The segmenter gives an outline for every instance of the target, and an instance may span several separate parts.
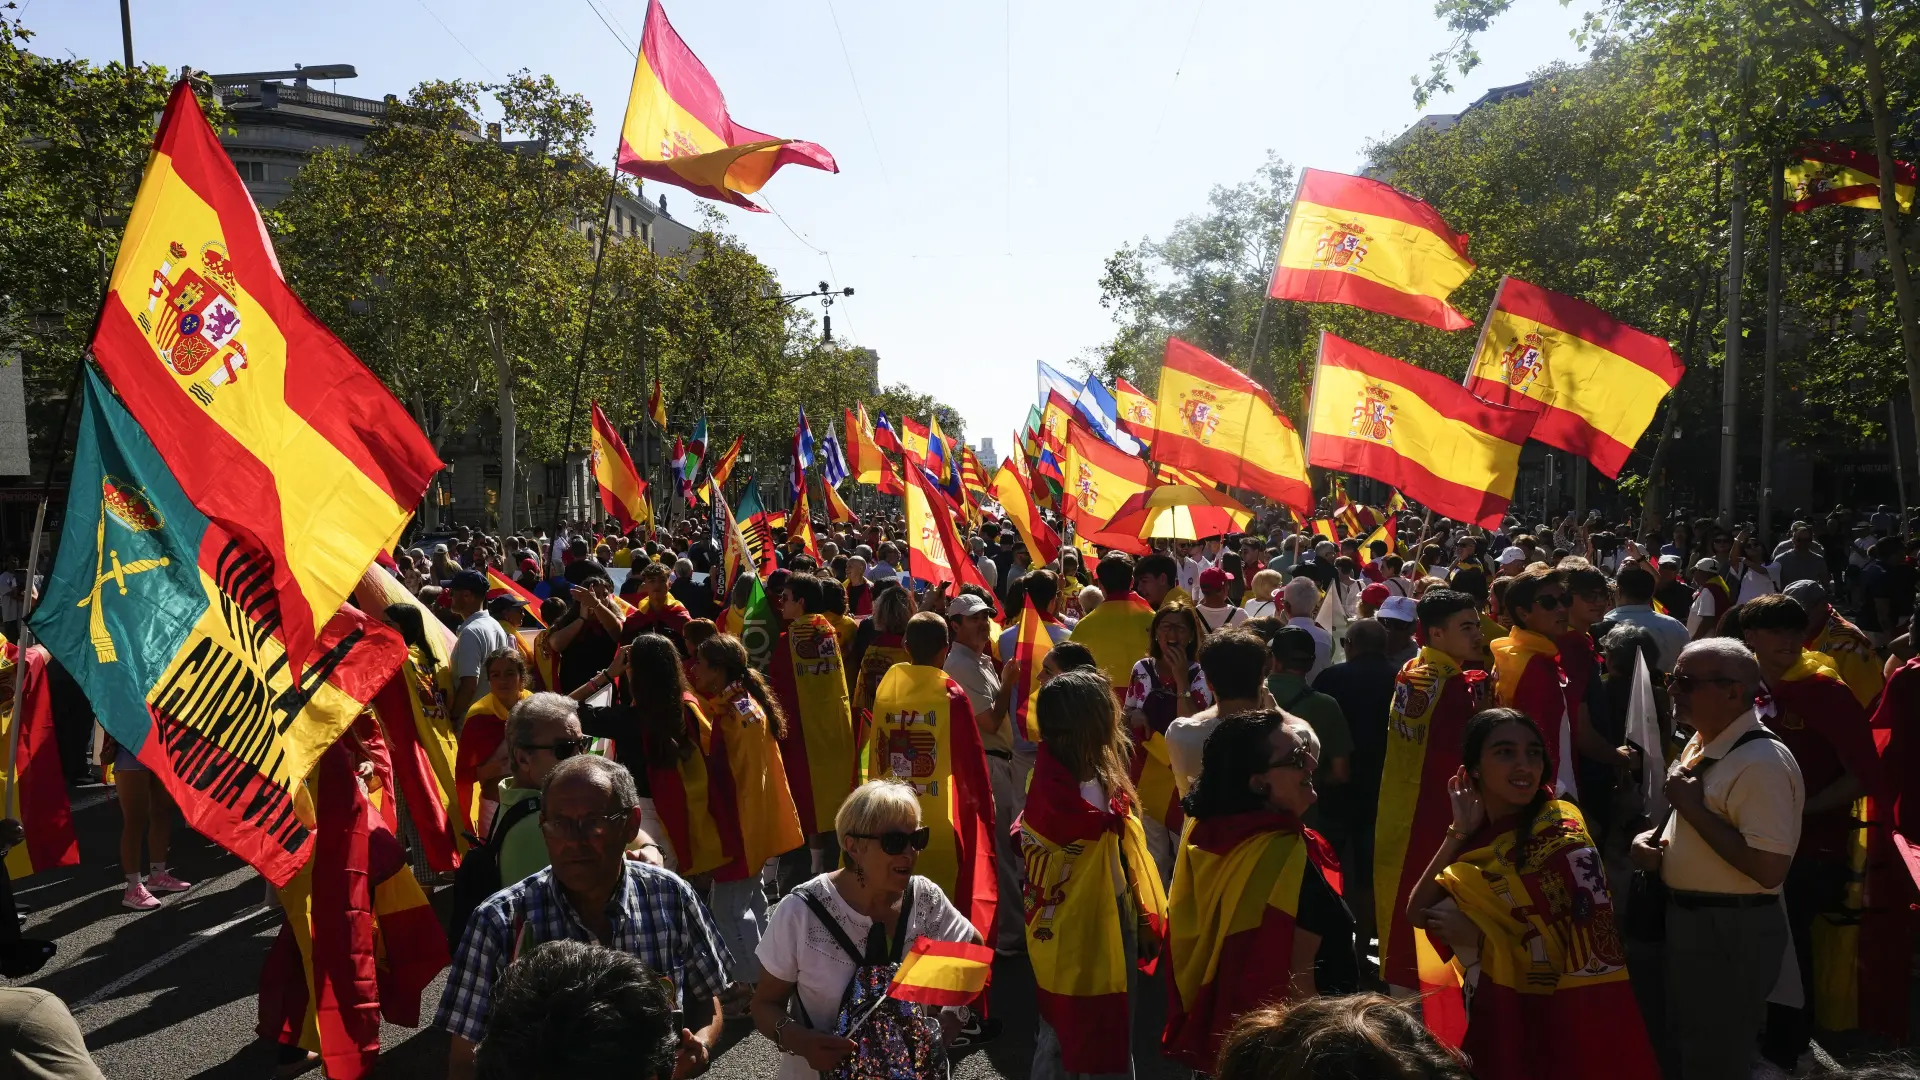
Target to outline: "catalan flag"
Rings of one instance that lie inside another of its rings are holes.
[[[623,441],[598,404],[594,401],[591,405],[591,444],[590,465],[599,487],[602,504],[607,513],[616,519],[625,533],[653,520],[647,496],[647,483],[638,473]]]
[[[961,487],[975,499],[985,498],[989,496],[988,484],[983,467],[976,452],[972,448],[962,444],[959,448]]]
[[[1269,294],[1272,298],[1355,306],[1451,331],[1470,327],[1473,322],[1447,303],[1448,297],[1476,267],[1467,254],[1467,236],[1455,233],[1429,205],[1378,181],[1308,168],[1301,179]]]
[[[261,549],[257,571],[269,576],[288,663],[298,674],[364,568],[391,546],[441,464],[408,410],[299,300],[284,279],[255,207],[187,81],[173,87],[120,247],[90,350],[101,372],[194,508],[212,527]],[[98,506],[99,492],[73,494]]]
[[[955,1006],[968,1004],[984,992],[990,980],[994,951],[990,946],[961,942],[939,941],[921,935],[895,970],[887,995],[895,1000],[935,1006]]]
[[[1308,524],[1308,530],[1313,534],[1327,541],[1338,543],[1339,538],[1334,523],[1331,519],[1321,518],[1314,518]]]
[[[1123,430],[1150,444],[1155,432],[1155,402],[1123,378],[1116,378],[1113,394],[1117,409],[1117,424]]]
[[[1146,546],[1138,537],[1118,535],[1110,537],[1100,531],[1131,495],[1147,490],[1151,483],[1147,462],[1125,454],[1080,424],[1070,424],[1063,472],[1064,516],[1096,542],[1140,554],[1145,554]]]
[[[617,169],[633,175],[685,188],[705,197],[757,211],[761,209],[745,197],[759,191],[777,170],[787,164],[799,164],[832,173],[839,171],[831,154],[817,144],[767,135],[738,125],[730,117],[723,94],[712,76],[670,25],[659,0],[651,0],[644,26],[629,101],[622,126]]]
[[[1593,305],[1507,276],[1498,288],[1465,386],[1482,400],[1539,414],[1531,435],[1542,442],[1585,457],[1610,478],[1616,478],[1651,421],[1659,402],[1679,381],[1686,368],[1668,341],[1629,327]]]
[[[1178,338],[1169,338],[1161,374],[1153,444],[1155,459],[1165,464],[1199,470],[1227,484],[1251,490],[1309,513],[1313,502],[1298,433],[1274,406],[1268,391],[1242,373]]]
[[[1880,206],[1880,169],[1877,155],[1829,143],[1815,143],[1800,148],[1798,160],[1785,165],[1785,172],[1791,211],[1803,212],[1823,206],[1834,205],[1877,210]],[[1901,212],[1912,213],[1915,186],[1920,174],[1912,163],[1895,161],[1895,197]]]
[[[1041,515],[1031,495],[1030,478],[1023,474],[1018,463],[1022,455],[1017,451],[1008,456],[995,475],[993,494],[1026,546],[1032,566],[1047,566],[1058,556],[1061,543],[1059,536]]]
[[[1308,450],[1309,464],[1372,478],[1396,487],[1443,515],[1497,529],[1511,500],[1522,448],[1534,424],[1535,414],[1483,402],[1444,377],[1368,350],[1323,331],[1312,397]]]

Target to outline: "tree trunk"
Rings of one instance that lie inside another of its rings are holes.
[[[498,320],[490,317],[488,323],[488,338],[496,369],[497,393],[496,405],[500,428],[500,489],[497,495],[500,519],[498,526],[503,535],[511,533],[517,464],[517,417],[513,392],[513,375],[511,361],[505,347],[503,330]]]
[[[1889,104],[1881,51],[1877,38],[1874,0],[1863,0],[1859,46],[1865,70],[1879,174],[1881,222],[1886,253],[1893,279],[1905,371],[1914,414],[1920,417],[1920,313],[1916,304],[1896,193],[1896,165],[1892,149],[1894,121]]]
[[[1656,549],[1665,508],[1666,482],[1665,474],[1666,462],[1679,425],[1680,403],[1680,388],[1676,385],[1670,396],[1663,428],[1650,462],[1640,518],[1642,537],[1653,536],[1656,541],[1650,546]],[[1684,361],[1690,371],[1695,366],[1694,352],[1698,327],[1706,295],[1706,276],[1704,271],[1697,281],[1686,327],[1683,333],[1681,352]]]

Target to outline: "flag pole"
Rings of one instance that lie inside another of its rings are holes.
[[[1250,376],[1260,350],[1271,306],[1273,281],[1284,253],[1299,195],[1299,186],[1297,182],[1294,197],[1289,206],[1281,228],[1280,240],[1273,257],[1271,267],[1263,279],[1260,313],[1245,372]]]
[[[573,437],[577,416],[577,408],[585,366],[585,353],[590,336],[595,304],[604,258],[610,239],[608,227],[619,186],[619,175],[617,166],[609,171],[609,184],[598,226],[598,242],[583,319],[582,330],[574,362],[575,368],[563,445],[563,465],[567,463],[574,449]]]
[[[1462,382],[1463,389],[1469,385],[1479,364],[1479,360],[1487,338],[1494,313],[1499,310],[1499,304],[1510,275],[1503,275],[1497,286],[1486,315],[1482,322],[1474,350],[1470,357]]]

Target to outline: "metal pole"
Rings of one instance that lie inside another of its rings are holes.
[[[134,67],[134,56],[130,9],[130,0],[120,0],[120,14],[123,44],[123,56],[125,65],[130,75]]]
[[[589,293],[583,317],[583,328],[575,359],[575,370],[563,445],[563,463],[575,447],[572,442],[577,413],[577,407],[585,365],[585,352],[590,335],[595,300],[605,254],[611,238],[607,229],[618,188],[618,172],[610,172],[609,185],[602,214],[597,226],[599,241],[590,282]]]
[[[1908,506],[1904,476],[1904,465],[1898,436],[1896,399],[1890,398],[1888,403],[1889,417],[1889,442],[1891,448],[1901,514],[1901,530],[1903,535],[1910,535],[1910,527],[1907,520],[1907,510]]]
[[[1743,185],[1743,164],[1736,148],[1730,162],[1730,203],[1725,334],[1721,403],[1721,454],[1718,499],[1718,511],[1723,525],[1731,526],[1735,516],[1734,491],[1737,468],[1737,424],[1741,329],[1741,290],[1744,268],[1743,234],[1745,225],[1745,209]]]
[[[1779,342],[1782,281],[1781,238],[1784,197],[1784,169],[1777,163],[1770,163],[1771,172],[1767,237],[1767,289],[1763,354],[1763,404],[1760,457],[1760,516],[1758,522],[1758,535],[1770,551],[1772,542],[1773,476],[1776,410],[1776,365]]]

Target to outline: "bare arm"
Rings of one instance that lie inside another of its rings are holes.
[[[673,1080],[682,1080],[699,1075],[707,1070],[713,1050],[721,1036],[723,1015],[719,997],[688,999],[685,1015],[688,1026],[682,1028],[679,1034],[680,1042],[672,1075]]]
[[[448,1068],[448,1080],[472,1080],[475,1075],[475,1044],[462,1036],[452,1035],[449,1041]]]
[[[782,1049],[802,1056],[811,1068],[821,1071],[831,1070],[857,1047],[852,1041],[832,1034],[813,1030],[795,1021],[781,1024],[786,1015],[786,1001],[793,992],[795,984],[783,981],[763,972],[756,985],[750,1011],[755,1028]]]

